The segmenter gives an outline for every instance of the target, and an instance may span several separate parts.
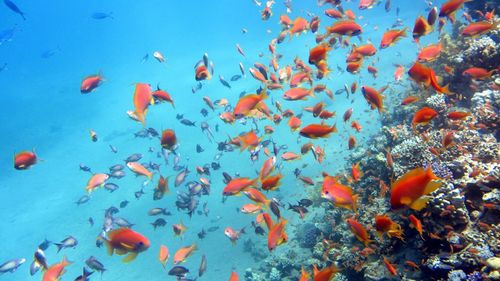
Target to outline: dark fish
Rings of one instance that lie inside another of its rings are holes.
[[[107,183],[104,186],[105,189],[111,192],[112,192],[116,191],[119,187],[119,186],[113,183],[109,183],[111,182]]]
[[[165,219],[161,218],[156,219],[153,223],[151,223],[153,226],[156,231],[157,226],[158,227],[164,227],[166,224],[167,223]]]
[[[134,194],[134,195],[136,199],[140,199],[145,193],[142,188],[140,191],[136,191]]]
[[[233,81],[233,82],[238,80],[242,78],[242,76],[240,75],[233,75],[230,80]]]
[[[193,94],[202,89],[202,84],[203,83],[199,82],[194,86],[192,88],[192,92]]]
[[[117,148],[111,145],[109,145],[110,148],[113,153],[117,153],[118,152]]]
[[[114,206],[112,206],[108,208],[105,211],[105,218],[112,218],[115,214],[119,213],[120,210],[116,207]]]
[[[385,6],[385,11],[388,12],[391,10],[391,0],[387,0],[385,1],[385,5],[384,8]]]
[[[120,171],[115,171],[110,174],[109,176],[113,178],[119,179],[124,177],[126,175],[124,171],[122,170],[118,170]]]
[[[179,122],[182,124],[188,126],[196,126],[195,124],[196,122],[191,121],[187,119],[183,119]]]
[[[44,251],[48,249],[48,248],[52,243],[52,242],[46,239],[44,239],[44,241],[38,245],[38,248]]]
[[[199,239],[204,239],[206,236],[207,233],[203,228],[197,235]]]
[[[128,205],[129,201],[125,200],[121,202],[120,203],[120,208],[124,208]]]
[[[141,63],[145,63],[148,59],[149,58],[149,54],[147,54],[149,53],[145,54],[141,60]]]
[[[91,172],[91,168],[90,168],[87,166],[81,163],[80,164],[79,166],[80,170],[87,172]]]
[[[78,276],[75,280],[76,281],[87,281],[89,280],[89,276],[95,272],[91,271],[86,271],[88,270],[84,267],[83,266],[83,271],[82,275]]]
[[[134,224],[131,223],[127,220],[123,218],[119,217],[115,218],[113,218],[113,223],[120,227],[127,227],[129,228],[133,226]]]
[[[204,255],[202,255],[202,257],[198,273],[198,276],[201,277],[205,272],[207,268],[207,263],[206,256]]]
[[[77,239],[72,236],[69,236],[67,237],[59,243],[53,243],[56,245],[58,250],[56,251],[58,252],[64,248],[75,248],[78,244],[78,243]]]
[[[148,215],[151,216],[163,215],[170,216],[171,214],[170,212],[165,209],[167,208],[153,208],[148,211]]]
[[[311,206],[313,203],[313,201],[309,199],[300,199],[302,200],[298,201],[298,204],[302,206],[307,207]]]
[[[307,213],[308,213],[308,211],[304,206],[298,205],[293,205],[289,204],[289,208],[288,209],[293,211],[301,215],[301,216]]]
[[[14,3],[10,0],[4,0],[5,5],[11,10],[16,13],[22,16],[24,20],[26,20],[25,15],[25,13],[20,10],[15,3]]]
[[[280,210],[278,205],[273,199],[270,204],[270,208],[272,212],[278,219],[281,218]]]
[[[207,109],[206,108],[202,108],[200,111],[200,113],[201,113],[203,117],[206,117],[209,113]]]
[[[232,179],[232,178],[228,173],[224,172],[223,173],[223,177],[224,177],[223,181],[225,184],[229,183]]]
[[[90,256],[85,262],[88,267],[92,269],[101,273],[101,276],[106,270],[106,269],[102,262],[99,261],[96,257],[92,256]]]
[[[109,168],[110,172],[119,171],[124,169],[124,165],[118,164],[116,164],[114,165]]]
[[[87,203],[91,198],[90,196],[86,195],[85,195],[81,197],[74,203],[77,204],[79,207],[79,205]]]
[[[152,129],[151,127],[147,129],[148,132],[150,136],[155,137],[159,137],[159,135],[158,131],[156,131],[153,127]]]
[[[214,170],[217,170],[221,168],[219,167],[221,167],[219,163],[215,162],[212,162],[211,164],[211,168]]]
[[[58,47],[56,48],[47,50],[42,53],[40,57],[45,59],[49,58],[53,56],[58,52],[60,51],[60,48]]]
[[[210,227],[206,230],[209,232],[213,232],[218,230],[219,228],[219,226],[214,226]]]
[[[180,277],[178,278],[183,278],[188,272],[189,274],[189,269],[186,268],[182,266],[174,266],[168,273],[168,275],[175,276]]]
[[[264,235],[265,233],[264,227],[263,229],[260,225],[256,224],[253,220],[252,222],[252,226],[254,227],[255,231],[256,234],[260,235]]]
[[[134,153],[136,154],[133,154],[128,157],[123,161],[128,162],[136,162],[140,160],[141,158],[142,160],[143,155],[139,153]]]
[[[91,227],[94,225],[94,221],[92,217],[90,217],[89,216],[88,221]]]
[[[36,274],[40,269],[41,268],[40,264],[36,261],[34,260],[30,265],[30,275],[32,276]]]
[[[226,87],[231,89],[231,87],[229,83],[225,80],[223,76],[219,75],[219,80],[221,83],[222,84]]]
[[[108,18],[114,19],[112,15],[114,13],[110,12],[108,13],[102,12],[96,12],[92,14],[92,18],[95,19],[100,20]]]
[[[198,145],[197,143],[196,148],[196,152],[199,153],[203,152],[204,150],[199,143]]]
[[[25,258],[21,258],[19,259],[13,259],[6,262],[0,265],[0,274],[6,273],[8,272],[12,273],[16,271],[26,260]]]
[[[149,133],[147,129],[144,129],[135,133],[134,134],[135,137],[144,138],[145,138],[149,137]]]
[[[177,120],[179,120],[183,119],[183,116],[185,115],[181,114],[177,114],[176,117]]]

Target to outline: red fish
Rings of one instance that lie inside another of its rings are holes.
[[[252,94],[241,97],[235,106],[233,112],[233,116],[237,119],[239,119],[248,115],[252,110],[262,108],[263,102],[267,97],[266,90],[265,90],[258,94]]]
[[[286,233],[285,234],[285,229],[287,222],[285,219],[281,218],[278,223],[274,224],[269,230],[268,235],[268,248],[271,253],[274,250],[279,246],[284,243],[288,242],[288,237]]]
[[[360,168],[360,163],[358,162],[354,164],[353,164],[351,168],[351,175],[354,182],[356,182],[360,180],[360,179],[363,175],[363,173]]]
[[[455,15],[456,11],[462,7],[465,2],[468,2],[472,0],[450,0],[448,1],[442,5],[439,13],[439,17],[447,17],[453,24],[455,21]]]
[[[392,30],[386,31],[383,35],[382,40],[381,38],[380,48],[383,49],[393,45],[399,40],[402,38],[400,37],[406,37],[406,34],[407,28],[403,28],[405,29],[397,30]]]
[[[174,255],[173,262],[176,265],[185,262],[187,258],[191,256],[197,249],[197,246],[194,244],[192,245],[180,248]]]
[[[32,166],[37,163],[37,155],[36,155],[34,150],[32,151],[24,151],[19,153],[14,156],[14,168],[17,170],[24,170],[28,169]]]
[[[356,203],[358,199],[358,195],[354,195],[352,189],[349,187],[338,183],[336,178],[331,176],[325,176],[323,181],[322,188],[321,197],[331,200],[334,206],[341,207],[354,211],[356,211],[357,207]]]
[[[348,219],[346,220],[349,225],[350,225],[352,233],[356,236],[355,237],[367,247],[372,241],[371,239],[370,241],[370,236],[364,226],[354,219]]]
[[[289,30],[290,37],[291,37],[295,34],[299,34],[307,30],[309,26],[309,25],[308,21],[303,18],[299,17],[297,17],[294,21],[292,26]]]
[[[198,81],[206,80],[210,80],[212,76],[211,77],[211,72],[209,71],[207,67],[203,62],[204,61],[199,61],[201,62],[197,64],[195,68],[195,80]]]
[[[244,228],[240,229],[241,230],[236,231],[231,227],[227,227],[224,232],[225,236],[229,238],[232,244],[235,245],[241,234],[245,234]]]
[[[232,271],[230,276],[229,281],[239,281],[239,277],[237,273],[233,271]]]
[[[355,22],[351,20],[341,20],[343,21],[338,21],[333,24],[332,26],[326,27],[327,31],[328,34],[332,34],[332,33],[340,35],[355,36],[359,35],[362,33],[362,29],[360,25]]]
[[[359,46],[359,47],[354,44],[353,45],[352,52],[358,53],[362,55],[363,56],[371,56],[375,55],[377,51],[374,45],[370,43],[368,44],[367,44]]]
[[[314,92],[312,88],[310,89],[302,88],[298,87],[296,88],[292,88],[284,93],[283,98],[286,100],[296,101],[297,100],[306,100],[308,96],[310,96],[314,97]]]
[[[67,266],[72,264],[72,262],[68,261],[64,256],[62,260],[62,261],[51,266],[44,272],[42,279],[42,281],[59,281],[66,271],[65,269]]]
[[[349,136],[348,143],[348,149],[351,150],[356,146],[356,140],[354,136]]]
[[[423,240],[423,229],[421,221],[416,217],[412,214],[407,218],[409,219],[411,223],[411,227],[415,228]]]
[[[309,50],[309,58],[308,62],[311,64],[318,65],[319,62],[327,59],[328,52],[332,49],[331,48],[328,44],[320,44]]]
[[[169,93],[164,90],[161,90],[158,85],[157,88],[157,90],[152,93],[153,98],[158,101],[164,101],[168,102],[173,106],[171,107],[175,108],[174,102],[172,98]]]
[[[405,240],[403,238],[403,231],[400,225],[393,221],[388,216],[384,215],[377,215],[375,218],[375,226],[378,234],[381,235],[385,234],[389,237],[395,237],[401,240]]]
[[[376,2],[375,0],[360,0],[359,2],[359,6],[357,7],[361,10],[368,9],[372,9]]]
[[[370,105],[372,110],[373,109],[377,108],[378,112],[380,113],[384,110],[384,106],[383,101],[384,97],[381,93],[386,89],[383,88],[378,91],[368,86],[364,86],[361,88],[364,96],[366,100]]]
[[[433,109],[428,107],[424,107],[422,108],[416,112],[412,120],[412,125],[414,130],[416,130],[417,125],[423,125],[427,124],[439,114]]]
[[[417,61],[420,62],[430,62],[436,60],[440,53],[442,49],[442,45],[440,41],[438,44],[433,44],[428,46],[421,49],[418,55]]]
[[[333,126],[329,126],[322,124],[310,124],[300,130],[299,134],[304,137],[315,139],[316,138],[325,138],[329,137],[331,133],[336,132],[337,132],[337,129],[335,123]]]
[[[174,150],[177,145],[177,139],[176,135],[174,131],[170,129],[167,129],[162,132],[161,140],[161,144],[162,148],[166,149],[171,151]]]
[[[111,255],[115,252],[119,255],[130,254],[122,260],[127,263],[135,259],[139,253],[146,251],[149,248],[150,244],[149,240],[143,235],[128,228],[119,228],[108,232],[108,239],[104,241],[108,250],[108,254]]]
[[[492,74],[496,72],[496,69],[490,70],[492,71],[487,71],[486,69],[477,67],[472,67],[467,69],[461,74],[464,76],[469,77],[476,80],[486,80],[490,78]]]
[[[418,211],[425,207],[430,198],[424,196],[434,191],[440,187],[441,184],[435,180],[440,180],[432,171],[430,167],[426,169],[422,168],[417,168],[408,172],[395,181],[391,186],[391,197],[390,201],[392,209],[400,209],[406,207],[406,206]]]
[[[89,76],[83,79],[81,85],[81,89],[80,89],[82,94],[86,94],[95,91],[95,90],[104,80],[101,74],[100,73],[98,74]]]
[[[394,265],[390,263],[388,259],[385,256],[383,260],[386,267],[390,273],[391,275],[396,276],[397,276],[397,271]]]
[[[432,27],[427,21],[424,17],[420,16],[416,19],[413,30],[413,36],[414,40],[418,43],[419,42],[419,38],[428,34],[432,31]]]
[[[360,132],[362,128],[362,126],[356,121],[352,121],[351,126],[353,128],[358,132]]]
[[[150,85],[145,83],[137,83],[135,89],[133,99],[133,103],[135,107],[135,115],[140,122],[145,126],[145,119],[148,108],[150,104],[154,104],[154,101]]]
[[[449,94],[448,85],[442,87],[438,84],[437,79],[435,73],[433,69],[422,64],[418,62],[414,62],[416,63],[409,69],[408,74],[416,83],[422,83],[427,89],[430,85],[439,93]]]
[[[229,181],[229,182],[225,187],[223,190],[223,195],[227,196],[232,195],[237,195],[241,192],[251,187],[251,186],[255,186],[256,181],[255,179],[245,178],[236,178]]]
[[[470,112],[466,112],[454,111],[447,114],[447,117],[452,120],[460,120],[464,119],[472,114]]]

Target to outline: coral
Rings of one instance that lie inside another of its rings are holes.
[[[269,280],[272,281],[280,281],[281,279],[281,275],[279,270],[273,267],[270,272],[269,275]]]
[[[423,163],[430,162],[433,158],[426,145],[419,137],[415,136],[406,139],[397,145],[393,147],[392,152],[393,155],[397,155],[398,157],[394,159],[394,172],[398,177],[410,170],[423,165]]]
[[[317,239],[321,234],[321,232],[314,224],[310,223],[303,223],[305,224],[301,224],[297,230],[297,236],[296,236],[299,242],[300,247],[305,248],[312,248],[316,245]]]
[[[450,271],[448,275],[448,280],[451,281],[459,281],[466,280],[467,276],[464,271],[460,270],[452,270],[454,271]]]

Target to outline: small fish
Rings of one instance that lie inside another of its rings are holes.
[[[145,63],[149,58],[149,54],[145,54],[141,60],[141,64]]]
[[[95,272],[91,271],[86,271],[88,270],[84,267],[83,266],[83,271],[82,275],[78,276],[75,280],[76,281],[89,281],[89,276],[93,274]]]
[[[156,219],[153,223],[150,224],[154,227],[155,231],[157,227],[162,227],[166,226],[166,220],[162,218],[160,218]]]
[[[87,203],[91,198],[90,196],[86,195],[85,195],[81,197],[74,203],[77,204],[79,207],[79,205]]]
[[[92,14],[92,18],[98,20],[106,19],[108,18],[113,19],[115,18],[111,15],[114,13],[110,12],[106,13],[107,12],[95,12]]]
[[[226,81],[222,75],[219,75],[219,80],[221,83],[221,84],[230,89],[231,89],[231,88],[230,84]]]
[[[106,269],[104,265],[95,257],[94,256],[90,256],[85,262],[88,267],[92,269],[101,273],[101,276],[106,270]]]
[[[76,238],[72,236],[69,236],[67,237],[59,243],[54,243],[57,247],[57,252],[65,248],[75,248],[78,244],[78,242]]]
[[[21,11],[19,7],[13,2],[10,0],[4,0],[4,4],[11,10],[15,13],[19,14],[25,20],[26,20],[25,13]]]
[[[19,259],[13,259],[6,262],[0,265],[0,274],[6,273],[8,272],[12,273],[16,271],[20,266],[26,262],[26,260],[25,258],[21,258]]]
[[[230,80],[233,82],[237,81],[243,77],[240,75],[233,75]]]
[[[41,58],[46,59],[47,59],[53,56],[59,52],[60,50],[60,48],[58,47],[56,48],[47,50],[43,52],[40,56]]]
[[[118,152],[117,148],[112,145],[109,145],[110,148],[113,153],[117,153]]]
[[[183,119],[179,122],[182,124],[188,126],[196,126],[195,122],[192,121],[187,119]]]
[[[79,166],[80,170],[81,170],[85,172],[88,172],[92,173],[91,170],[92,169],[87,166],[81,163],[80,164]]]
[[[200,277],[206,272],[207,268],[207,262],[206,257],[207,256],[203,255],[202,256],[201,262],[199,267],[198,276]]]

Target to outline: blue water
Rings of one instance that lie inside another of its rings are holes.
[[[144,189],[146,193],[139,201],[134,198],[134,192],[141,188],[144,178],[136,178],[128,169],[126,178],[111,181],[121,186],[117,192],[95,191],[89,203],[79,206],[73,203],[85,193],[85,186],[90,174],[79,171],[79,164],[83,163],[96,172],[106,172],[111,165],[121,163],[131,153],[144,153],[144,160],[161,163],[161,175],[168,176],[178,174],[155,155],[160,148],[159,140],[135,138],[133,134],[143,128],[139,124],[130,120],[124,112],[133,108],[132,97],[135,82],[158,84],[172,95],[176,106],[175,111],[168,103],[151,107],[147,116],[147,126],[159,130],[170,128],[176,131],[180,144],[181,165],[188,165],[192,172],[187,180],[198,180],[194,167],[212,162],[217,150],[199,128],[182,126],[174,116],[179,113],[196,122],[207,121],[213,130],[217,123],[220,128],[215,140],[222,141],[250,129],[253,125],[225,125],[218,119],[219,109],[205,118],[198,112],[206,106],[201,97],[208,96],[214,101],[226,97],[234,106],[241,91],[254,92],[261,85],[247,72],[254,62],[268,63],[270,56],[267,45],[280,32],[279,15],[286,11],[281,0],[273,8],[274,15],[267,21],[261,21],[259,8],[251,0],[195,1],[19,1],[15,2],[26,14],[26,21],[0,4],[0,30],[15,28],[12,38],[0,45],[0,66],[7,62],[7,67],[0,74],[2,112],[0,118],[2,133],[0,151],[0,186],[1,200],[0,221],[1,261],[23,257],[28,260],[17,272],[4,274],[2,280],[40,280],[40,273],[30,278],[28,269],[37,246],[44,238],[57,242],[71,234],[80,241],[76,249],[65,249],[57,254],[54,246],[45,252],[50,265],[65,257],[74,262],[62,280],[72,280],[80,274],[85,260],[93,254],[108,268],[101,280],[165,280],[169,278],[157,260],[159,244],[168,245],[172,256],[178,248],[195,243],[200,248],[184,265],[196,274],[202,253],[207,256],[208,270],[200,280],[227,280],[232,269],[242,277],[246,268],[259,266],[243,248],[243,240],[250,239],[266,252],[267,238],[256,236],[249,225],[254,217],[234,211],[250,200],[243,197],[231,197],[222,204],[222,171],[252,177],[266,158],[262,153],[258,163],[251,163],[248,152],[223,153],[220,171],[211,171],[212,195],[201,197],[200,206],[207,201],[210,209],[209,217],[194,215],[192,219],[175,209],[175,188],[170,180],[171,193],[160,201],[152,201],[152,193],[158,177]],[[351,102],[341,93],[332,102],[323,94],[304,102],[281,102],[284,106],[297,112],[320,101],[328,102],[328,110],[337,112],[336,121],[341,133],[316,143],[327,146],[326,162],[319,166],[309,154],[300,161],[285,163],[282,172],[285,176],[280,191],[272,194],[287,201],[307,197],[303,186],[291,172],[308,162],[302,173],[313,178],[321,177],[319,170],[334,173],[344,168],[349,134],[354,134],[360,146],[380,129],[378,113],[369,109],[359,90],[361,85],[381,86],[393,81],[394,64],[409,65],[415,56],[418,47],[405,37],[393,47],[378,51],[376,56],[367,60],[360,75],[338,72],[336,65],[345,68],[345,56],[350,48],[332,50],[328,58],[332,73],[323,81],[333,92],[358,80],[358,91]],[[123,264],[119,256],[108,256],[104,248],[95,248],[95,238],[100,230],[105,209],[123,200],[129,200],[130,204],[118,214],[134,223],[134,229],[150,238],[151,248],[129,264]],[[411,27],[417,14],[427,15],[424,1],[399,1],[389,13],[381,12],[384,7],[359,12],[356,3],[345,3],[343,7],[363,16],[358,22],[364,26],[363,41],[371,40],[377,47],[382,34],[396,19],[396,5],[405,25]],[[309,48],[315,46],[314,35],[307,33],[277,46],[277,52],[284,55],[279,65],[291,64],[296,55],[306,62]],[[206,52],[216,67],[213,79],[203,83],[203,88],[194,95],[190,88],[195,85],[193,66]],[[309,19],[305,11],[321,15],[321,31],[334,21],[323,15],[324,7],[319,7],[312,1],[294,1],[292,17],[301,16]],[[43,161],[26,171],[13,170],[12,160],[14,153],[33,148]],[[271,136],[278,144],[288,144],[288,150],[298,152],[302,143],[297,142],[298,133],[291,135],[285,119]],[[101,71],[106,80],[94,93],[83,95],[78,92],[82,78]],[[150,224],[157,217],[149,217],[146,212],[153,207],[165,207],[175,214],[167,219],[167,227],[154,230]],[[222,232],[228,225],[236,229],[247,226],[249,232],[234,247]],[[358,134],[341,121],[342,113],[350,107],[354,108],[353,119],[362,123],[363,131]],[[232,75],[239,74],[238,62],[244,63],[247,77],[231,84],[232,90],[217,82],[219,74],[229,80]],[[393,86],[386,92],[388,108],[395,104],[404,85]],[[188,226],[184,239],[174,237],[171,226],[182,221]],[[221,228],[200,241],[196,235],[200,230],[215,225]],[[90,16],[95,12],[112,12],[114,19],[95,20]],[[379,76],[375,81],[365,69],[373,61],[379,70]],[[284,210],[284,215],[293,225],[300,223],[298,215]],[[160,64],[152,56],[153,51],[160,51],[166,56],[166,64]],[[436,41],[437,33],[421,38],[422,46]],[[100,141],[94,143],[89,140],[89,128],[97,132]],[[245,49],[246,58],[236,52],[236,42]],[[280,100],[283,91],[273,91],[271,100]],[[306,112],[302,120],[305,125],[315,120]],[[197,154],[194,147],[199,143],[205,148],[205,153]],[[286,244],[272,254],[281,254],[287,250]],[[108,145],[116,146],[120,152],[113,155]],[[260,124],[261,132],[269,122],[264,120]],[[150,57],[144,64],[140,61],[147,53]],[[94,218],[95,225],[90,227],[87,219]],[[289,226],[289,234],[293,237],[293,226]],[[219,221],[210,223],[218,216],[223,218]],[[242,33],[241,28],[249,29],[247,34]],[[356,37],[350,41],[360,44]],[[147,152],[153,146],[155,153]]]

